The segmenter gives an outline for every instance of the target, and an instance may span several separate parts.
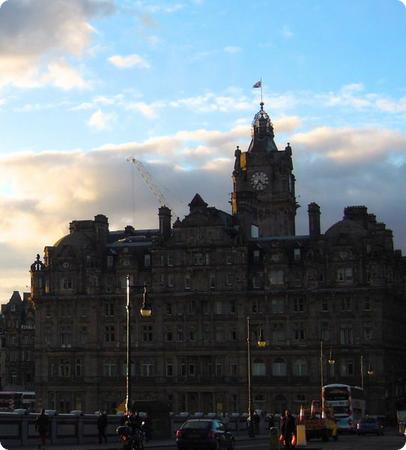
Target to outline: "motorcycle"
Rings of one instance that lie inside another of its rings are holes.
[[[116,431],[120,438],[120,440],[123,445],[122,450],[144,450],[144,433],[142,429],[138,428],[133,428],[126,425],[122,425],[117,428]]]

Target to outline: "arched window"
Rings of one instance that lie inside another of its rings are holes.
[[[299,359],[295,361],[293,365],[293,372],[294,376],[307,376],[307,364],[305,360],[303,359]]]
[[[252,375],[255,376],[265,376],[266,374],[266,366],[264,361],[260,359],[256,359],[253,361],[252,370]]]
[[[287,374],[287,365],[285,361],[281,358],[276,358],[278,359],[275,359],[272,365],[272,375],[275,376],[286,376]]]

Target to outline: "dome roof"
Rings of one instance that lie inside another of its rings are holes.
[[[336,223],[329,228],[325,233],[325,237],[328,239],[334,239],[339,237],[344,236],[351,238],[361,238],[367,236],[367,230],[359,223],[353,220],[347,219],[349,218],[344,218],[344,219]]]
[[[58,240],[54,245],[54,247],[58,248],[62,248],[63,246],[82,247],[84,248],[89,246],[90,243],[91,245],[91,240],[85,233],[79,232],[75,232],[67,235]]]

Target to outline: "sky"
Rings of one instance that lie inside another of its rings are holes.
[[[29,269],[36,255],[68,233],[69,222],[106,214],[112,231],[130,224],[138,228],[157,228],[159,202],[128,157],[138,159],[150,175],[152,184],[162,192],[175,215],[184,216],[196,191],[210,205],[230,212],[231,175],[236,145],[245,151],[250,141],[250,124],[259,107],[260,90],[251,87],[262,78],[264,107],[273,121],[278,149],[291,142],[298,203],[297,234],[307,234],[307,205],[312,202],[320,204],[322,233],[342,218],[345,206],[364,205],[393,231],[395,247],[406,252],[406,186],[406,0],[254,0],[0,0],[0,303],[8,301],[13,291],[29,291]]]

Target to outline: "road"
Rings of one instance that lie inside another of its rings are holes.
[[[321,442],[317,440],[313,440],[307,443],[307,447],[302,447],[303,449],[338,450],[397,450],[402,449],[406,450],[406,438],[394,432],[390,432],[382,436],[369,435],[365,436],[349,435],[340,435],[338,441]],[[235,447],[236,450],[269,450],[270,446],[269,441],[262,438],[258,439],[254,439],[251,441],[246,440],[242,441],[237,441]],[[173,450],[177,448],[174,446],[168,447],[156,448],[153,450]]]
[[[324,450],[398,450],[402,448],[406,449],[405,443],[406,439],[398,434],[392,433],[381,436],[368,435],[366,436],[348,435],[340,435],[338,441],[320,442],[322,441],[313,440],[307,443],[307,448],[316,448]],[[237,443],[236,448],[238,450],[251,450],[265,449],[269,450],[269,442],[263,441],[252,442],[246,441]]]

